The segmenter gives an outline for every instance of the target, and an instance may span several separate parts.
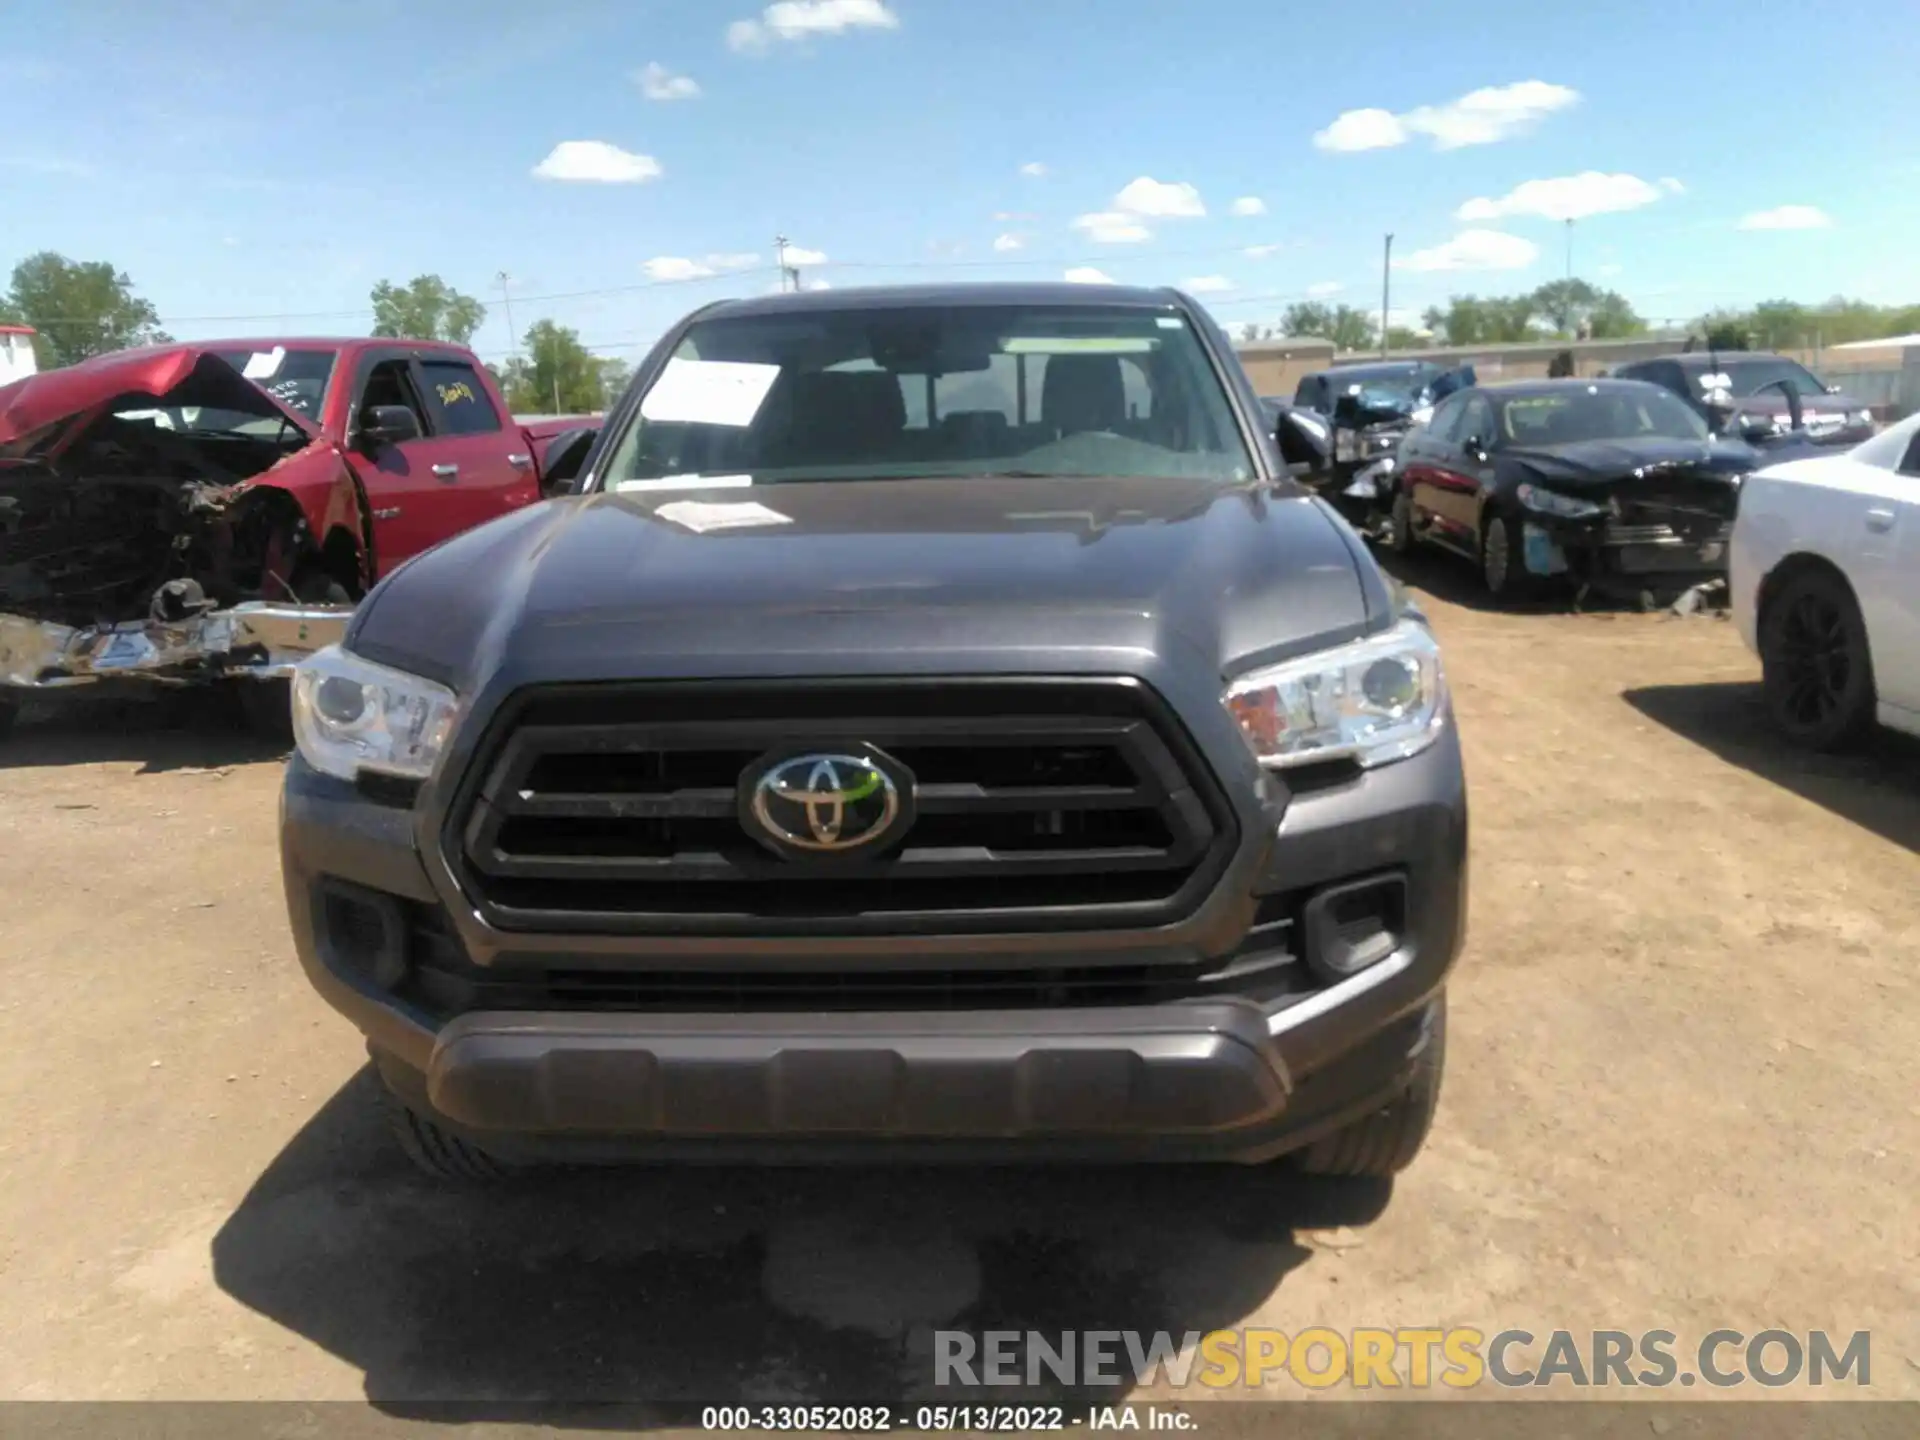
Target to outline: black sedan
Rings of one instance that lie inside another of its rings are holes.
[[[1616,378],[1648,381],[1672,391],[1705,420],[1715,434],[1742,439],[1766,452],[1769,463],[1848,448],[1869,438],[1877,431],[1872,411],[1864,402],[1823,381],[1790,357],[1767,353],[1695,351],[1631,363],[1614,370]]]
[[[1760,453],[1745,443],[1716,439],[1696,412],[1661,387],[1637,381],[1565,379],[1471,388],[1450,396],[1402,442],[1385,541],[1396,552],[1427,542],[1455,551],[1477,563],[1486,588],[1496,599],[1518,598],[1552,577],[1566,577],[1581,589],[1642,598],[1723,575],[1741,480],[1761,463]]]

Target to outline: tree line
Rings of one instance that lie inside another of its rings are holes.
[[[1386,334],[1388,349],[1406,349],[1438,344],[1458,346],[1570,339],[1627,339],[1647,333],[1649,327],[1623,295],[1568,277],[1515,296],[1458,295],[1423,312],[1424,332],[1393,325]],[[1772,299],[1748,309],[1719,309],[1694,319],[1688,332],[1717,350],[1817,349],[1829,345],[1920,333],[1920,305],[1879,305],[1838,296],[1818,305]],[[1355,306],[1305,302],[1288,306],[1276,327],[1249,326],[1245,339],[1325,338],[1341,350],[1371,350],[1381,345],[1377,317]]]
[[[128,274],[103,261],[78,262],[48,250],[15,264],[7,291],[0,295],[0,323],[33,327],[37,362],[45,370],[118,349],[170,342],[153,304],[138,295]],[[1423,312],[1426,333],[1394,325],[1385,334],[1389,350],[1433,344],[1474,345],[1574,338],[1621,339],[1646,333],[1648,326],[1621,294],[1569,277],[1514,296],[1458,295]],[[1713,349],[1802,349],[1920,332],[1920,305],[1880,306],[1836,296],[1819,306],[1772,299],[1746,310],[1721,309],[1697,318],[1690,332]],[[506,362],[488,366],[515,413],[592,411],[603,408],[624,387],[630,371],[622,360],[592,354],[575,330],[544,317],[529,325]],[[467,346],[489,313],[483,303],[427,273],[401,286],[382,279],[371,291],[372,335],[441,340]],[[1381,344],[1377,317],[1358,307],[1313,301],[1290,305],[1276,327],[1246,326],[1242,336],[1248,340],[1306,337],[1329,338],[1339,350],[1370,350]]]
[[[152,304],[138,295],[128,274],[103,261],[79,262],[50,251],[31,255],[14,266],[7,291],[0,295],[0,323],[32,327],[38,368],[52,369],[116,350],[172,342]],[[528,326],[511,359],[489,367],[513,413],[572,413],[602,410],[624,387],[630,372],[622,360],[592,355],[576,330],[542,318]],[[373,336],[440,340],[466,346],[488,315],[484,304],[429,273],[400,286],[383,279],[370,291]]]

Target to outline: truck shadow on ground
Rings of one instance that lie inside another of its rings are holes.
[[[777,1169],[693,1167],[559,1173],[504,1189],[460,1191],[417,1179],[383,1130],[372,1071],[365,1068],[323,1107],[265,1171],[211,1244],[215,1281],[230,1296],[363,1371],[366,1396],[389,1413],[424,1416],[450,1401],[461,1416],[588,1426],[647,1424],[646,1417],[589,1407],[682,1403],[885,1402],[903,1405],[970,1398],[934,1385],[935,1330],[1085,1331],[1202,1332],[1242,1321],[1310,1254],[1294,1231],[1367,1223],[1386,1207],[1389,1183],[1312,1181],[1269,1167],[1082,1169]],[[1040,1384],[973,1394],[1000,1403],[1081,1405],[1123,1399],[1127,1387],[1063,1386],[1042,1371]]]
[[[1714,682],[1638,688],[1626,691],[1622,697],[1640,713],[1720,757],[1797,794],[1898,845],[1920,853],[1920,743],[1885,731],[1872,737],[1855,753],[1819,755],[1794,748],[1774,731],[1766,715],[1758,682]]]
[[[289,744],[262,739],[246,729],[233,694],[221,689],[148,690],[136,695],[91,694],[29,699],[10,734],[0,741],[0,769],[140,762],[140,774],[278,761],[289,753]]]

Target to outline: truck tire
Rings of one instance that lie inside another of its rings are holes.
[[[1444,1064],[1446,1009],[1444,992],[1435,1002],[1425,1046],[1416,1058],[1414,1073],[1406,1088],[1385,1106],[1312,1143],[1296,1155],[1298,1169],[1313,1175],[1348,1177],[1391,1178],[1409,1166],[1424,1144],[1437,1108]]]
[[[1385,547],[1391,554],[1406,555],[1414,548],[1415,540],[1413,529],[1411,496],[1403,485],[1395,484],[1385,537]]]
[[[1790,576],[1767,601],[1759,624],[1758,647],[1762,664],[1764,700],[1772,723],[1794,744],[1815,751],[1837,751],[1858,742],[1872,728],[1878,704],[1865,625],[1850,587],[1837,573],[1810,567]]]
[[[500,1159],[460,1139],[436,1123],[413,1110],[383,1083],[379,1091],[389,1127],[402,1150],[419,1171],[437,1180],[489,1184],[503,1183],[520,1173],[521,1167]]]

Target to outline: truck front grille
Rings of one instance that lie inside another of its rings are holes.
[[[483,741],[446,822],[446,855],[470,897],[491,925],[514,931],[695,934],[896,933],[1092,928],[1165,923],[1195,908],[1224,868],[1238,836],[1223,794],[1178,723],[1148,688],[1131,680],[1034,682],[893,681],[544,687],[510,698]],[[789,861],[758,844],[740,817],[740,778],[766,753],[784,747],[844,748],[874,745],[913,774],[915,817],[901,844],[881,856]]]

